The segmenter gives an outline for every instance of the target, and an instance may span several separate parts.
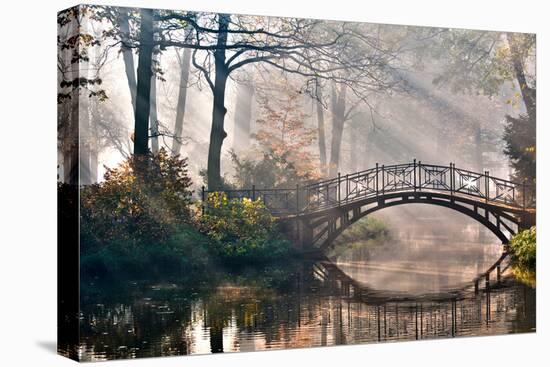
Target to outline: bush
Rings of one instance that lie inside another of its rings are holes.
[[[95,276],[124,275],[135,277],[175,274],[182,275],[196,272],[207,263],[208,238],[191,226],[191,181],[188,175],[186,160],[171,156],[162,148],[158,154],[141,157],[133,156],[115,168],[107,170],[103,182],[81,188],[80,196],[81,240],[81,269],[83,274]]]
[[[335,240],[329,252],[329,257],[336,257],[340,256],[350,249],[356,248],[369,249],[379,246],[384,243],[384,241],[388,239],[390,234],[389,230],[385,223],[371,216],[365,217],[353,224],[339,235]]]
[[[335,245],[339,245],[359,241],[364,241],[374,239],[386,239],[389,235],[389,231],[386,225],[381,221],[373,217],[368,216],[356,222],[343,232],[335,241]]]
[[[511,269],[515,279],[521,283],[525,284],[532,288],[536,288],[536,275],[535,271],[524,266],[519,266],[521,265],[514,264]]]
[[[536,267],[536,227],[534,226],[529,229],[522,231],[513,237],[509,245],[510,252],[513,260],[517,265],[526,267],[529,269],[534,270]]]
[[[312,180],[320,178],[317,172],[310,168],[308,164],[303,167],[299,167],[289,159],[290,152],[278,153],[269,149],[264,152],[258,152],[257,156],[261,156],[261,159],[252,159],[240,158],[234,151],[230,151],[232,161],[235,169],[234,180],[235,187],[250,187],[255,184],[258,187],[285,188],[294,187],[298,184],[302,184]],[[309,158],[302,157],[304,162]]]
[[[201,230],[215,241],[214,248],[215,253],[223,259],[232,262],[239,262],[245,260],[266,260],[284,256],[289,253],[291,246],[289,242],[281,238],[276,229],[275,219],[260,200],[253,201],[247,198],[241,199],[228,199],[226,193],[209,193],[205,204],[206,210],[200,219]]]
[[[210,240],[190,225],[185,225],[164,242],[153,245],[140,244],[131,246],[124,240],[114,241],[94,252],[84,254],[81,258],[81,270],[84,275],[103,277],[124,276],[135,278],[152,278],[169,275],[177,276],[181,278],[197,278],[200,274],[204,274],[209,264],[208,250],[211,246]]]
[[[85,187],[81,189],[81,239],[87,246],[85,250],[91,249],[89,246],[98,248],[113,243],[122,242],[129,246],[141,244],[155,244],[166,240],[176,232],[178,227],[190,221],[190,213],[191,181],[188,175],[186,160],[171,156],[162,148],[158,154],[144,157],[133,156],[114,169],[108,169],[103,182]]]

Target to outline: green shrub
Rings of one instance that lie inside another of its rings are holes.
[[[81,239],[85,245],[83,250],[98,250],[102,247],[115,242],[122,242],[129,246],[144,244],[152,245],[167,240],[181,225],[190,222],[190,213],[191,181],[188,175],[186,160],[171,156],[162,148],[158,154],[144,157],[133,156],[114,169],[108,169],[103,182],[82,188],[80,201],[81,209]]]
[[[125,276],[135,278],[150,278],[173,275],[183,279],[187,277],[194,278],[205,273],[210,263],[208,249],[212,246],[210,240],[190,225],[184,225],[164,242],[153,245],[140,244],[136,245],[130,245],[124,240],[114,241],[94,252],[83,254],[81,258],[81,271],[83,275],[94,276],[105,278],[116,276]]]
[[[235,187],[250,187],[255,184],[258,187],[262,187],[283,188],[294,187],[298,184],[302,184],[306,182],[320,178],[319,174],[313,168],[310,157],[306,154],[300,156],[300,163],[297,165],[289,156],[296,153],[288,151],[283,153],[268,149],[268,150],[259,154],[260,159],[250,159],[239,157],[234,151],[230,151],[231,157],[235,171],[233,178]]]
[[[514,236],[510,242],[509,247],[513,261],[520,266],[523,266],[533,270],[536,268],[536,227],[534,226],[529,229],[522,231]]]
[[[81,269],[83,274],[92,276],[127,275],[133,277],[148,277],[160,274],[183,274],[195,272],[207,263],[208,238],[191,226],[191,181],[188,175],[186,160],[171,156],[162,148],[158,154],[141,157],[133,156],[113,169],[108,169],[102,182],[80,188],[80,211]]]
[[[353,224],[339,235],[335,240],[328,253],[328,257],[336,257],[340,256],[350,249],[362,248],[364,251],[381,245],[389,236],[389,230],[385,223],[373,217],[368,216],[363,218]]]
[[[536,272],[532,269],[527,268],[527,267],[514,264],[511,269],[514,276],[516,280],[522,283],[527,285],[532,288],[536,288]]]
[[[216,192],[208,195],[205,205],[207,209],[200,219],[200,224],[202,231],[215,241],[214,250],[216,254],[226,261],[239,262],[245,260],[267,260],[284,256],[289,253],[291,246],[289,242],[280,237],[276,229],[275,219],[260,200],[253,201],[247,198],[241,199],[229,199],[225,193]]]
[[[389,233],[387,226],[381,221],[373,217],[367,217],[359,220],[344,231],[335,241],[335,245],[345,244],[360,241],[364,241],[374,239],[383,239],[388,237]]]

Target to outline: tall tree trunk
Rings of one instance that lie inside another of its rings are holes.
[[[99,150],[100,149],[99,142],[99,129],[100,109],[99,111],[101,102],[96,99],[90,99],[90,108],[89,115],[90,123],[88,124],[89,128],[89,179],[90,183],[96,183],[98,180]]]
[[[72,185],[78,185],[79,132],[78,118],[79,106],[79,94],[78,89],[74,89],[68,93],[70,98],[63,100],[58,106],[58,143],[61,150],[61,161],[59,162],[62,167],[60,180],[65,183]],[[71,65],[64,71],[69,74],[69,78],[75,79],[80,77],[80,62],[71,63],[72,55],[72,50],[66,49],[57,50],[63,58],[63,65]],[[72,26],[70,30],[73,37],[77,35],[79,31],[76,27]],[[58,83],[58,92],[65,92],[63,87]]]
[[[483,172],[484,168],[483,156],[483,151],[482,130],[479,121],[476,122],[476,123],[474,135],[475,145],[475,155],[474,160],[475,158],[475,163],[474,167],[476,168],[477,172]]]
[[[353,124],[350,130],[350,163],[349,168],[351,172],[356,172],[358,169],[358,157],[359,159],[358,150],[359,148],[358,143],[358,137],[360,133],[360,122],[359,118],[355,118],[357,119],[353,119]]]
[[[227,135],[224,129],[224,119],[227,111],[225,107],[225,92],[228,75],[228,69],[225,62],[226,56],[227,31],[229,23],[230,16],[226,14],[218,14],[218,24],[219,30],[216,49],[214,53],[215,65],[215,77],[213,95],[213,109],[207,170],[207,177],[209,190],[222,188],[221,171],[221,150],[223,142]]]
[[[122,7],[119,14],[119,20],[122,42],[121,49],[125,70],[126,75],[131,97],[132,109],[135,113],[136,103],[136,95],[137,85],[136,80],[134,60],[132,50],[129,46],[130,31],[128,11],[124,10]]]
[[[89,112],[89,96],[83,95],[80,102],[79,124],[80,126],[80,140],[79,144],[80,148],[79,157],[79,167],[80,185],[88,185],[92,183],[91,170],[91,158],[92,140],[93,140],[90,123]]]
[[[358,166],[357,162],[358,156],[357,151],[358,147],[357,145],[358,141],[357,137],[357,133],[354,128],[354,130],[350,132],[350,166],[349,168],[351,172],[356,172]]]
[[[63,156],[63,162],[64,182],[73,185],[79,185],[79,137],[80,133],[79,118],[79,110],[80,98],[78,89],[76,89],[71,93],[70,106],[70,111],[67,117],[66,125],[67,124],[65,133],[67,134],[67,138],[64,144],[65,150]]]
[[[178,98],[177,105],[176,118],[174,131],[175,137],[172,143],[172,154],[176,155],[180,154],[183,136],[183,128],[186,106],[186,102],[190,68],[191,52],[191,48],[184,48],[181,63],[181,72]]]
[[[254,96],[255,90],[251,82],[246,82],[248,83],[238,85],[238,91],[235,106],[234,132],[233,149],[237,152],[245,151],[250,145],[251,124],[252,112],[252,103]]]
[[[332,87],[332,105],[333,109],[332,124],[332,134],[330,158],[329,173],[329,177],[334,177],[338,174],[339,166],[340,154],[344,123],[345,117],[346,100],[347,86],[345,85],[340,86],[339,92],[334,84]]]
[[[516,36],[510,33],[507,33],[507,39],[510,49],[512,62],[517,81],[519,85],[522,97],[528,114],[531,120],[535,121],[536,117],[536,91],[528,86],[523,63],[521,52],[518,46]]]
[[[91,169],[92,169],[91,155],[92,147],[94,144],[94,134],[90,115],[91,111],[92,101],[84,89],[83,93],[79,95],[78,118],[79,130],[80,134],[79,139],[79,185],[88,185],[92,183]],[[89,61],[93,59],[93,50],[89,50],[90,54],[88,55],[90,60],[80,62],[80,66],[79,77],[84,79],[89,80],[91,76],[90,70],[93,64]]]
[[[159,148],[159,123],[158,119],[157,98],[157,71],[160,70],[160,51],[157,47],[153,49],[152,64],[153,62],[153,72],[151,84],[151,90],[150,101],[151,105],[150,116],[151,147],[152,154],[158,154]],[[159,36],[154,32],[153,37],[155,41],[159,41]],[[153,21],[153,27],[156,25]]]
[[[361,152],[362,152],[361,157],[360,165],[359,166],[359,170],[364,170],[373,167],[375,163],[373,158],[373,154],[374,150],[373,148],[374,140],[371,135],[375,132],[365,126],[362,127],[360,134],[361,139],[363,143],[359,145],[362,147]]]
[[[318,129],[318,141],[320,161],[320,166],[323,177],[326,173],[327,164],[326,145],[325,129],[324,112],[324,108],[322,104],[322,90],[318,82],[316,84],[316,95],[317,99],[316,104],[317,119]]]
[[[148,152],[148,126],[150,110],[150,102],[152,71],[153,31],[153,9],[141,9],[140,45],[138,62],[137,79],[136,109],[135,118],[134,147],[134,155],[146,155]]]
[[[151,103],[150,112],[151,139],[151,150],[153,154],[157,154],[159,150],[158,136],[159,132],[158,124],[157,103],[157,79],[155,73],[153,73],[151,82],[150,105]]]

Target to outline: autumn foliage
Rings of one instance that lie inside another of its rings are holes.
[[[81,188],[80,194],[82,269],[90,274],[123,273],[138,277],[140,273],[175,273],[185,277],[193,273],[205,271],[208,262],[234,263],[244,260],[267,260],[286,255],[290,250],[290,243],[280,237],[276,229],[275,219],[261,201],[253,201],[249,199],[229,200],[225,194],[211,193],[204,204],[207,209],[201,216],[194,212],[190,189],[191,183],[187,170],[187,160],[171,156],[162,148],[157,155],[133,156],[115,168],[107,170],[103,182]]]
[[[261,200],[252,200],[247,198],[239,199],[229,199],[225,193],[215,192],[208,195],[205,205],[206,210],[200,219],[201,230],[213,240],[216,254],[225,260],[233,261],[250,260],[265,260],[278,257],[289,252],[290,248],[290,243],[279,236],[276,230],[275,220]]]
[[[310,148],[315,141],[317,132],[314,128],[307,127],[305,123],[308,119],[308,115],[304,113],[304,96],[284,79],[273,79],[268,90],[259,90],[258,97],[261,118],[257,120],[258,130],[253,136],[256,143],[249,155],[250,159],[240,157],[232,152],[232,158],[236,171],[235,176],[237,187],[249,187],[253,185],[260,187],[283,188],[293,187],[297,184],[320,178],[317,162],[317,158]]]
[[[115,241],[124,241],[129,246],[146,243],[151,245],[164,241],[177,230],[178,226],[190,222],[191,181],[187,173],[187,161],[178,157],[172,157],[162,148],[158,154],[142,157],[134,156],[123,162],[116,168],[107,170],[103,182],[85,187],[81,191],[81,217],[83,241],[98,246],[103,246]]]

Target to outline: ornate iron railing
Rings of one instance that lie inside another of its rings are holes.
[[[536,204],[535,187],[524,182],[515,182],[491,176],[488,171],[480,173],[458,168],[452,163],[446,166],[427,164],[414,160],[411,164],[379,165],[369,169],[351,174],[343,175],[309,184],[283,189],[257,189],[254,185],[251,189],[233,190],[221,190],[231,199],[248,197],[253,200],[260,200],[276,215],[287,215],[308,213],[348,204],[357,201],[378,197],[397,192],[442,192],[458,196],[463,196],[498,205],[504,205],[520,209],[534,209]],[[208,194],[216,190],[206,190],[203,186],[202,197],[204,203]]]

